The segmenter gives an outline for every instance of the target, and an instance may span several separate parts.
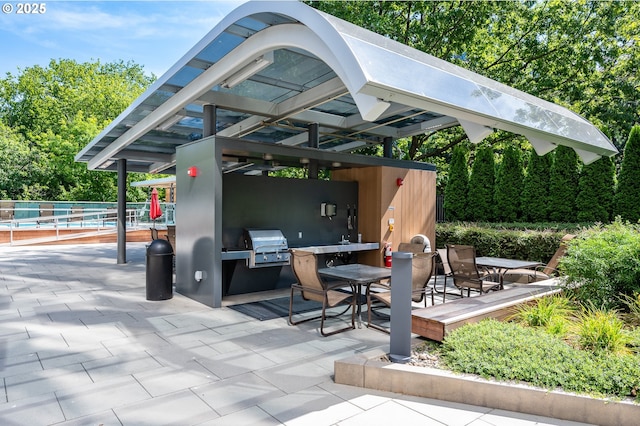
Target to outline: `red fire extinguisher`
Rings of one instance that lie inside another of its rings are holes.
[[[391,242],[386,242],[384,246],[384,263],[385,267],[391,267],[392,265],[392,249]]]

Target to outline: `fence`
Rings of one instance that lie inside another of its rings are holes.
[[[436,194],[436,221],[437,223],[444,222],[446,221],[444,207],[444,195],[440,194]]]
[[[115,211],[117,207],[117,203],[105,202],[68,202],[46,201],[26,201],[0,200],[0,224],[5,223],[10,220],[29,219],[37,220],[40,216],[60,216],[77,214],[82,213],[101,213],[106,212],[111,213]],[[137,218],[137,222],[148,223],[154,222],[149,217],[149,201],[141,203],[127,203],[126,206],[127,211],[134,211]],[[175,203],[166,203],[160,202],[163,215],[156,223],[167,225],[175,225]],[[445,222],[446,220],[443,204],[445,197],[441,194],[436,194],[436,222]]]
[[[0,224],[13,220],[37,222],[39,218],[50,216],[62,220],[64,216],[95,213],[98,214],[105,213],[112,216],[116,213],[117,207],[117,203],[113,202],[81,202],[53,201],[34,201],[2,200],[0,203]],[[149,223],[153,222],[149,217],[149,201],[138,203],[126,203],[126,210],[129,212],[133,211],[136,217],[136,222]],[[160,203],[163,214],[156,222],[165,225],[175,225],[175,203],[164,203]]]

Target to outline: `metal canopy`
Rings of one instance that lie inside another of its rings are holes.
[[[90,169],[115,171],[115,160],[126,159],[128,171],[175,174],[175,148],[203,137],[204,105],[216,105],[216,135],[275,145],[307,146],[309,138],[308,128],[311,123],[319,124],[319,150],[350,152],[366,145],[379,144],[386,138],[396,139],[461,125],[472,142],[478,143],[497,128],[526,136],[540,156],[560,145],[573,147],[586,164],[617,153],[615,146],[591,123],[565,108],[532,96],[316,10],[302,3],[258,1],[243,4],[225,18],[76,156],[76,161],[87,162]]]

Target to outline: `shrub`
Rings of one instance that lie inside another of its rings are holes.
[[[524,220],[539,222],[543,222],[548,219],[549,209],[549,178],[552,159],[552,154],[548,153],[543,156],[539,156],[535,152],[531,152],[527,168],[527,172],[524,179],[522,199],[522,212]]]
[[[515,323],[508,323],[491,320],[484,320],[479,323],[466,325],[455,330],[448,335],[441,348],[442,359],[446,367],[460,373],[476,374],[483,377],[506,381],[523,381],[532,385],[548,389],[562,388],[566,391],[603,396],[620,397],[635,396],[640,384],[640,365],[637,356],[625,355],[616,355],[604,352],[596,354],[574,348],[558,338],[551,336],[539,328],[523,327]]]
[[[615,215],[634,222],[640,220],[640,126],[636,125],[632,129],[629,135],[628,141],[625,145],[623,157],[618,178],[618,182],[616,192],[614,198],[614,211]]]
[[[580,221],[592,221],[609,222],[611,216],[614,193],[615,171],[615,167],[611,158],[607,157],[603,157],[598,160],[588,165],[584,166],[579,179],[579,192],[576,200],[577,218]]]
[[[626,295],[622,295],[621,298],[622,303],[626,306],[626,312],[624,316],[625,323],[636,327],[640,327],[640,293],[636,293],[636,294],[632,296]]]
[[[491,146],[485,145],[476,149],[476,155],[473,163],[469,181],[469,188],[468,199],[471,200],[468,206],[469,216],[472,220],[491,221],[494,217],[493,199],[495,180],[495,162],[493,150]]]
[[[523,172],[520,148],[511,145],[505,148],[502,160],[498,168],[496,177],[494,198],[495,218],[504,221],[514,221],[521,217],[521,200],[523,188]]]
[[[640,354],[640,328],[636,327],[630,331],[630,342],[631,350],[637,354]]]
[[[457,145],[453,150],[452,158],[446,187],[445,188],[444,207],[446,214],[447,220],[464,220],[468,218],[467,205],[468,195],[469,175],[467,161],[467,149],[461,145]]]
[[[474,245],[479,256],[492,256],[516,259],[522,259],[539,261],[544,263],[548,262],[559,247],[562,236],[568,233],[565,229],[547,230],[537,231],[524,228],[515,230],[499,229],[495,227],[489,227],[485,224],[465,223],[437,223],[436,228],[436,248],[443,248],[447,244],[459,244]]]
[[[578,180],[578,157],[573,149],[565,146],[559,146],[555,151],[555,158],[551,167],[550,184],[550,194],[549,203],[550,209],[549,218],[554,221],[558,221],[571,222],[576,220],[576,203]]]
[[[640,292],[640,227],[616,219],[613,223],[603,226],[599,225],[583,231],[575,238],[568,243],[568,251],[560,261],[559,268],[562,274],[566,275],[565,287],[583,304],[590,302],[597,306],[608,309],[617,310],[626,308],[620,297],[633,295]]]

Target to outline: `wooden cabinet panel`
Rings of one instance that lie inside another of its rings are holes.
[[[355,181],[359,182],[358,231],[362,234],[363,242],[380,242],[381,248],[379,252],[370,252],[359,255],[360,262],[378,266],[383,266],[382,250],[385,242],[390,241],[394,250],[402,242],[408,242],[416,234],[426,234],[435,250],[436,173],[431,171],[383,167],[368,167],[333,171],[331,179],[345,181]],[[389,219],[394,219],[393,232],[389,228]],[[402,179],[402,185],[398,186],[398,179]]]

